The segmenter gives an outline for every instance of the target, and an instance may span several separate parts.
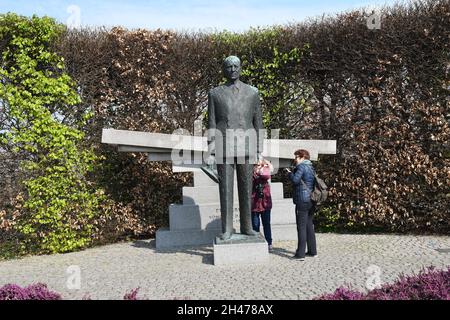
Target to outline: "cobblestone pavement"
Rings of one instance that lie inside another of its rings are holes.
[[[376,278],[378,270],[381,282],[393,282],[400,273],[410,274],[419,272],[423,267],[434,266],[442,268],[450,265],[450,237],[426,236],[317,234],[319,256],[315,258],[308,258],[303,262],[289,259],[296,246],[296,241],[276,242],[268,263],[256,265],[225,267],[213,266],[213,252],[210,246],[156,252],[153,240],[117,244],[94,248],[79,252],[60,255],[27,257],[21,260],[0,261],[0,286],[9,283],[15,283],[23,286],[38,282],[47,283],[50,289],[62,293],[65,299],[81,299],[87,295],[93,299],[121,299],[125,293],[140,286],[139,297],[150,299],[310,299],[324,293],[331,292],[341,285],[351,285],[354,289],[363,290]],[[75,269],[67,269],[72,265],[79,266],[81,273],[81,288],[77,290],[69,290],[66,283],[77,284],[70,281]]]

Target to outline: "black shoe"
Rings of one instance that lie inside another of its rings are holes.
[[[303,261],[306,259],[303,257],[301,257],[297,255],[295,255],[290,258],[293,260]]]
[[[306,253],[306,256],[309,257],[317,257],[317,254],[314,254]]]

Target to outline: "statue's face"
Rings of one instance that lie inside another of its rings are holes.
[[[230,60],[232,61],[227,61],[224,66],[224,74],[227,79],[233,81],[239,79],[241,72],[241,66],[239,61],[235,60]]]

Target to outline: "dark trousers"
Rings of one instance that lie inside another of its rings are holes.
[[[271,231],[270,218],[271,210],[267,210],[261,213],[257,212],[252,212],[252,226],[254,231],[259,232],[260,232],[260,216],[262,221],[264,233],[265,238],[268,244],[268,245],[272,245],[272,238]]]
[[[296,218],[298,238],[298,245],[296,253],[297,256],[304,258],[305,254],[306,246],[308,247],[308,253],[312,255],[316,255],[317,253],[315,232],[314,229],[313,219],[315,208],[311,202],[303,202],[296,205]]]

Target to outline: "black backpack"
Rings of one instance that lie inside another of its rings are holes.
[[[311,197],[311,201],[317,206],[319,206],[325,202],[328,196],[328,188],[324,181],[315,174],[314,175],[315,177],[314,186],[310,196]],[[306,189],[308,188],[303,180],[301,180]]]
[[[316,206],[318,206],[325,202],[328,196],[328,188],[324,181],[316,175],[315,176],[315,180],[314,189],[311,193],[311,201],[315,203]]]

